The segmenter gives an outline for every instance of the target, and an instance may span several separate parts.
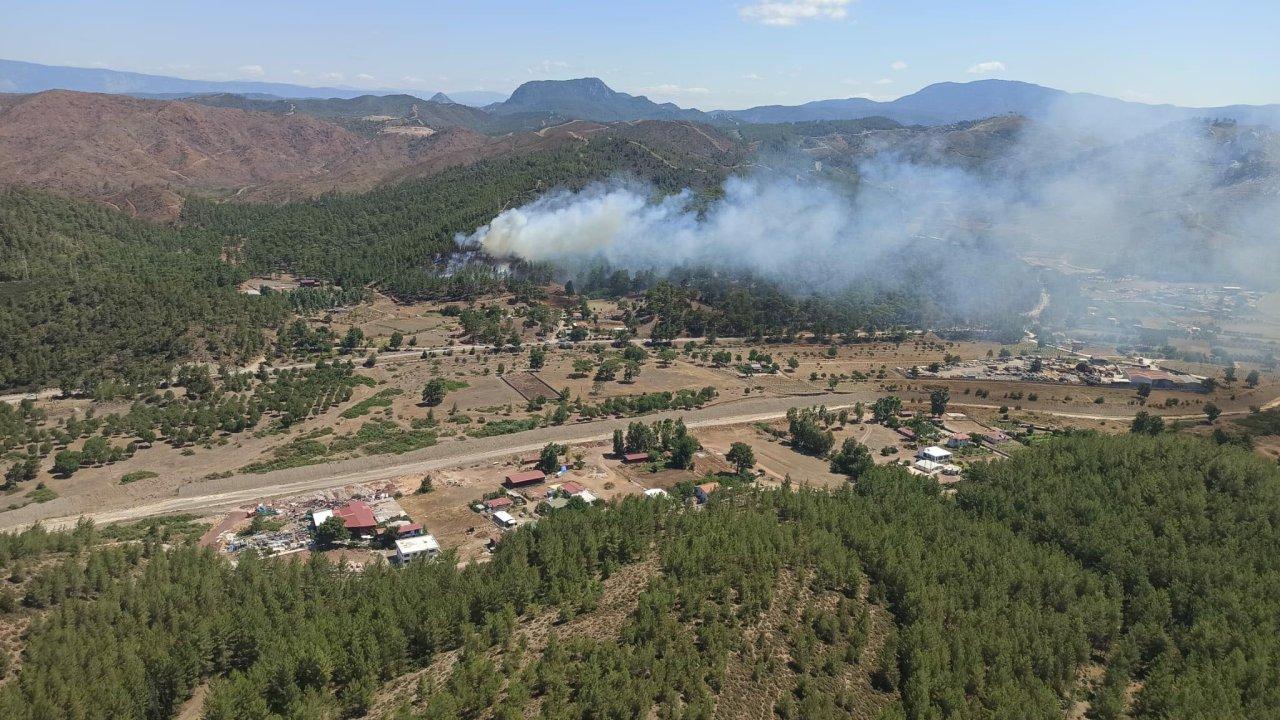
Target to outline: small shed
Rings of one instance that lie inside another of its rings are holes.
[[[515,527],[516,521],[514,517],[505,511],[500,510],[493,513],[493,518],[496,524],[504,528],[510,528]]]
[[[489,499],[484,501],[485,508],[489,510],[499,510],[512,506],[513,502],[511,498],[504,495],[499,497]]]
[[[626,453],[622,455],[622,462],[625,464],[634,464],[650,461],[650,454],[645,452],[637,452],[635,453]]]

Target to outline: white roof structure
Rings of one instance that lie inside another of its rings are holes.
[[[946,449],[936,446],[929,446],[918,452],[918,457],[936,462],[942,462],[952,458],[952,453]]]
[[[945,466],[943,464],[926,459],[919,459],[914,464],[914,468],[919,471],[931,475],[941,471],[942,471]]]
[[[644,495],[650,498],[667,497],[668,493],[664,489],[658,488],[651,488],[644,491]]]
[[[497,511],[493,513],[493,519],[501,525],[506,526],[510,526],[515,524],[515,518],[505,511]]]
[[[591,493],[589,490],[584,490],[579,493],[576,496],[586,503],[589,504],[596,502],[598,498]]]
[[[333,516],[332,510],[328,509],[324,509],[312,513],[313,526],[319,527],[326,520]]]
[[[402,560],[423,554],[434,555],[439,553],[440,546],[437,540],[431,535],[420,536],[396,540],[395,543],[397,554]]]

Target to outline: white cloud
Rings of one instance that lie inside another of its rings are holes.
[[[893,83],[892,79],[886,77],[875,81],[875,84],[880,85],[885,85]]]
[[[974,74],[978,75],[1002,72],[1006,70],[1005,63],[998,61],[986,61],[972,65],[965,71],[969,74]]]
[[[545,59],[539,63],[525,70],[530,75],[550,75],[567,69],[571,66],[565,61]]]
[[[898,60],[891,63],[890,68],[895,71],[900,71],[904,70],[908,68],[908,63],[902,60]]]
[[[353,79],[364,82],[371,82],[375,80],[374,76],[366,73],[360,73],[355,75]]]
[[[710,93],[710,89],[703,87],[688,87],[672,84],[663,84],[644,88],[640,89],[644,94],[654,96],[660,99],[674,99],[692,96],[701,96]]]
[[[793,26],[803,21],[816,20],[841,20],[847,16],[847,6],[852,4],[853,0],[760,0],[753,4],[739,8],[739,14],[744,20],[770,26]]]
[[[237,70],[243,75],[254,77],[261,77],[266,74],[263,66],[255,64],[240,66]]]
[[[752,81],[759,81],[763,80],[762,76],[755,73],[749,73],[742,76],[742,79]]]

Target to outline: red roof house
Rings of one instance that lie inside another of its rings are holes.
[[[507,474],[504,479],[504,484],[508,487],[520,487],[544,482],[546,478],[545,474],[539,470],[528,470]]]
[[[376,527],[377,523],[372,510],[364,501],[356,500],[338,508],[333,511],[334,516],[342,519],[347,529],[353,532],[372,532]]]
[[[402,537],[411,537],[421,535],[424,529],[421,523],[406,523],[408,524],[400,525],[397,529],[397,534]]]
[[[512,506],[513,502],[511,498],[506,496],[499,496],[501,497],[492,498],[484,501],[485,507],[490,510],[494,510],[506,508]]]
[[[649,453],[641,452],[635,453],[627,453],[622,455],[622,462],[629,464],[648,461],[650,457]]]
[[[569,481],[562,484],[560,488],[565,494],[572,496],[583,492],[587,489],[579,483],[573,481]]]

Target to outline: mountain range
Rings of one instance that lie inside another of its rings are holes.
[[[226,93],[254,95],[266,98],[351,98],[371,93],[367,90],[345,87],[313,87],[286,83],[240,80],[226,81],[199,80],[98,68],[67,67],[0,59],[0,93],[29,93],[55,89],[144,96],[162,99],[209,93]],[[503,95],[484,91],[458,91],[450,94],[455,101],[482,105],[501,99]],[[391,94],[399,91],[388,90],[377,94]]]
[[[1070,123],[1105,117],[1107,123],[1141,133],[1163,124],[1198,118],[1213,118],[1280,129],[1280,105],[1238,105],[1199,108],[1137,103],[1086,93],[1071,93],[1026,82],[992,79],[964,83],[940,82],[892,101],[851,98],[820,100],[792,106],[769,105],[737,110],[702,110],[655,102],[644,96],[615,91],[598,78],[530,81],[520,85],[508,98],[484,91],[437,93],[429,100],[392,90],[375,92],[337,87],[316,87],[252,81],[202,81],[101,69],[59,67],[0,59],[0,92],[35,92],[58,89],[138,95],[170,99],[189,98],[206,104],[280,100],[361,100],[345,110],[329,108],[315,114],[359,117],[359,108],[378,105],[369,98],[399,96],[399,104],[433,102],[440,106],[463,104],[481,106],[489,116],[509,118],[500,122],[473,115],[466,121],[455,112],[453,122],[489,133],[534,128],[573,118],[605,122],[644,120],[673,120],[725,125],[841,120],[882,117],[907,125],[941,125],[1009,114]],[[244,100],[231,101],[226,95],[241,95]],[[216,99],[200,99],[199,95],[216,95]]]

